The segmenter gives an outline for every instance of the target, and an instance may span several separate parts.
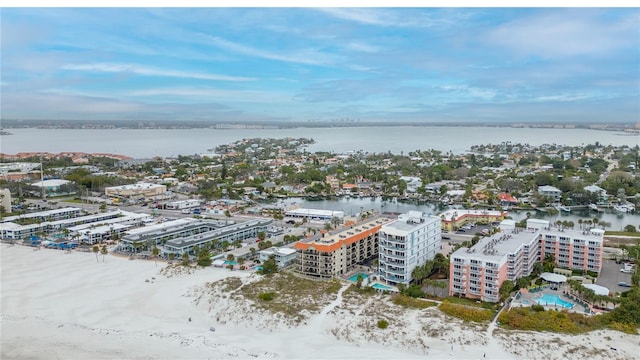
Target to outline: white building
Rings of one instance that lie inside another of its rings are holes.
[[[45,192],[48,197],[67,195],[75,193],[75,191],[68,188],[64,189],[65,185],[71,184],[71,182],[67,180],[61,179],[49,179],[33,183],[32,185],[41,189]]]
[[[341,220],[344,218],[344,212],[342,211],[329,210],[313,209],[300,208],[291,210],[285,212],[285,217],[298,218],[306,218],[310,220],[330,220],[335,217]]]
[[[0,207],[4,209],[5,212],[9,213],[12,211],[11,204],[11,194],[9,190],[10,189],[0,189]]]
[[[155,196],[162,195],[166,193],[167,189],[165,185],[156,184],[143,182],[138,183],[118,186],[108,187],[105,188],[105,195],[108,196],[136,197],[142,197],[151,198]]]
[[[411,273],[417,266],[421,266],[427,261],[433,259],[440,249],[441,235],[441,221],[440,217],[428,215],[418,211],[411,211],[401,215],[396,221],[383,225],[379,232],[379,263],[378,272],[381,281],[391,285],[408,284],[412,279]]]
[[[540,195],[548,197],[555,201],[560,201],[562,195],[562,191],[559,189],[555,187],[547,185],[543,186],[539,186],[538,188],[538,192]]]
[[[296,261],[297,257],[297,253],[296,249],[283,247],[279,248],[275,247],[272,247],[267,249],[259,251],[259,260],[263,263],[267,260],[273,255],[279,270],[292,264]]]

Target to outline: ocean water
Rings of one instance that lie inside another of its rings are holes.
[[[346,152],[350,151],[406,153],[417,150],[435,149],[443,152],[464,153],[473,145],[507,142],[540,145],[544,143],[574,146],[599,142],[604,145],[627,145],[634,146],[640,143],[640,136],[624,136],[617,132],[582,129],[539,129],[502,127],[408,126],[384,127],[301,128],[285,129],[81,129],[40,129],[32,128],[8,129],[13,135],[0,135],[0,152],[10,154],[39,151],[56,153],[70,151],[115,153],[137,158],[162,157],[203,153],[212,148],[246,138],[270,138],[303,137],[312,138],[317,142],[307,148],[309,152],[323,151]]]

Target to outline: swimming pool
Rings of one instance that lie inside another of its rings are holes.
[[[224,262],[225,265],[232,265],[234,266],[238,264],[236,261],[232,261],[226,260]]]
[[[563,307],[569,309],[571,308],[575,305],[562,299],[557,295],[543,293],[541,297],[534,300],[541,305],[552,306],[554,305]]]
[[[385,290],[390,291],[392,288],[388,286],[382,284],[374,283],[372,286],[373,288],[381,290]]]
[[[253,268],[257,271],[259,271],[263,270],[263,267],[262,266],[257,266]]]
[[[368,277],[368,275],[364,273],[358,273],[350,277],[349,278],[348,280],[355,283],[357,282],[358,276],[361,276],[364,282]]]

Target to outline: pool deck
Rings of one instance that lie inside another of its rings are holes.
[[[586,306],[578,301],[565,294],[561,285],[558,290],[554,290],[547,286],[543,286],[537,291],[532,292],[526,291],[519,292],[519,296],[511,302],[511,307],[527,307],[533,305],[538,305],[536,299],[540,298],[542,293],[559,296],[563,300],[575,305],[571,308],[566,308],[562,306],[552,305],[543,305],[546,310],[566,310],[570,312],[585,314],[589,314],[590,312],[588,305]]]

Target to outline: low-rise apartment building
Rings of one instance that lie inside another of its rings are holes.
[[[126,185],[107,187],[105,189],[105,195],[113,197],[129,197],[138,198],[136,197],[152,198],[156,196],[165,194],[167,190],[165,185],[150,183],[142,182]]]
[[[259,232],[265,232],[272,223],[272,219],[257,219],[229,225],[222,221],[206,220],[189,218],[175,220],[131,230],[127,232],[118,245],[118,250],[125,252],[132,252],[142,244],[149,248],[157,246],[163,255],[173,254],[180,255],[185,253],[193,255],[203,246],[214,242],[221,243],[225,241],[231,243],[237,240],[245,240],[251,238],[257,238]]]
[[[441,237],[441,221],[440,217],[428,215],[419,211],[409,211],[408,213],[402,214],[393,222],[383,225],[379,232],[379,260],[378,273],[380,280],[390,285],[409,284],[412,279],[412,273],[416,266],[421,266],[427,261],[433,259],[440,249]]]
[[[505,280],[511,280],[530,275],[536,262],[542,261],[547,253],[553,253],[557,266],[565,268],[599,272],[602,265],[603,239],[604,231],[597,229],[586,231],[566,230],[550,227],[548,221],[533,219],[529,219],[526,229],[516,228],[514,220],[506,220],[501,223],[501,232],[490,237],[486,237],[470,248],[461,248],[452,254],[450,260],[450,273],[449,296],[459,295],[490,302],[497,302],[499,298],[499,288]]]
[[[455,231],[466,224],[471,223],[489,223],[503,221],[508,214],[506,211],[478,210],[451,209],[437,215],[441,218],[441,227],[443,231]]]
[[[257,219],[235,224],[226,225],[222,227],[213,229],[209,231],[196,233],[188,236],[178,237],[167,241],[161,248],[161,252],[166,255],[170,253],[181,255],[185,253],[195,255],[204,245],[213,243],[215,241],[221,243],[226,241],[230,243],[237,241],[241,241],[253,238],[257,238],[260,232],[265,232],[272,223],[272,219]]]
[[[263,264],[268,258],[273,255],[279,270],[295,263],[297,258],[297,253],[296,249],[284,247],[272,247],[267,249],[259,251],[259,259]]]
[[[321,279],[330,279],[345,274],[351,270],[358,264],[378,256],[378,233],[381,227],[391,220],[383,217],[375,217],[368,220],[350,226],[333,233],[323,233],[318,236],[296,242],[293,247],[298,251],[297,271],[303,275]]]

